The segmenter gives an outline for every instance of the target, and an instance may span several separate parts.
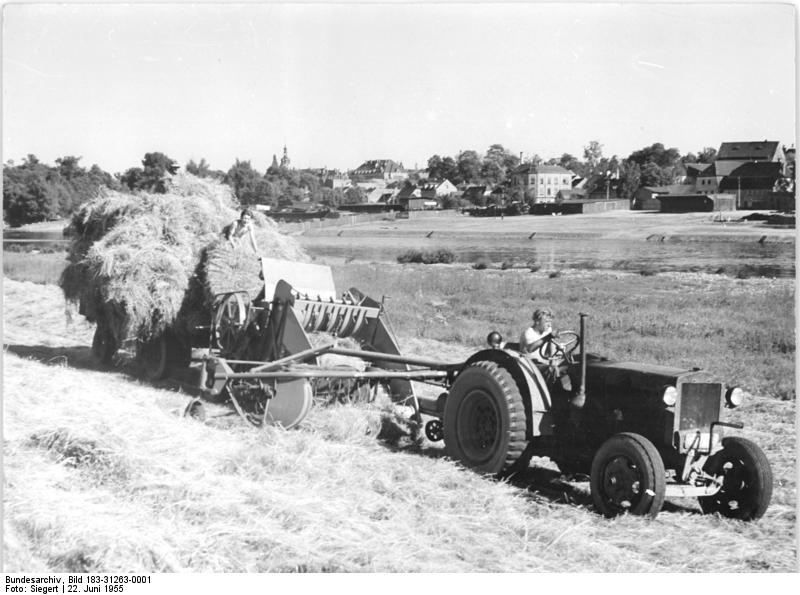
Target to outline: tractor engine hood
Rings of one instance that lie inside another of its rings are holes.
[[[634,393],[654,391],[660,393],[665,386],[675,386],[679,383],[694,382],[715,382],[715,378],[711,373],[698,369],[689,370],[673,367],[624,361],[620,362],[602,361],[594,362],[590,360],[587,366],[587,384],[599,389],[598,382],[605,391],[612,389],[630,390]]]

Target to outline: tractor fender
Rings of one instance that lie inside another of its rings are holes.
[[[526,438],[530,440],[538,436],[552,435],[554,422],[551,411],[552,407],[552,401],[544,379],[535,365],[519,354],[501,349],[487,349],[474,353],[464,364],[460,371],[479,361],[492,361],[507,370],[515,381],[520,391],[523,401],[526,417]]]

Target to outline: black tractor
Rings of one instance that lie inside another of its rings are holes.
[[[737,436],[725,436],[725,429],[743,427],[720,419],[722,409],[740,406],[744,393],[740,388],[728,387],[707,372],[608,359],[586,351],[585,315],[580,316],[580,333],[568,331],[551,338],[540,348],[541,363],[520,352],[518,344],[504,343],[498,332],[488,334],[489,347],[472,355],[453,376],[448,390],[435,401],[420,399],[420,411],[434,417],[425,427],[429,439],[444,439],[447,454],[465,466],[483,473],[507,476],[526,468],[534,455],[550,457],[564,474],[588,474],[593,502],[598,511],[609,517],[625,513],[656,517],[667,497],[697,497],[703,513],[716,513],[739,520],[756,520],[765,513],[772,494],[772,474],[768,460],[757,444]]]

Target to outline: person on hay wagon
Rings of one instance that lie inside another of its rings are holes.
[[[250,244],[254,253],[258,253],[256,241],[253,229],[253,214],[250,209],[246,208],[241,211],[240,218],[234,221],[223,229],[223,235],[233,248],[238,248],[242,243],[244,236],[248,236]]]

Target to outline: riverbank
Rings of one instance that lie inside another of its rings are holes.
[[[643,211],[613,211],[597,214],[552,216],[478,217],[455,213],[431,218],[397,219],[365,222],[346,227],[351,235],[360,236],[368,235],[385,237],[415,235],[428,238],[438,235],[448,237],[467,235],[488,235],[508,237],[544,238],[679,241],[760,241],[794,243],[796,229],[770,226],[763,221],[747,221],[742,219],[758,211],[739,211],[720,213],[663,213]],[[342,228],[329,228],[303,230],[299,235],[310,237],[342,237]]]

